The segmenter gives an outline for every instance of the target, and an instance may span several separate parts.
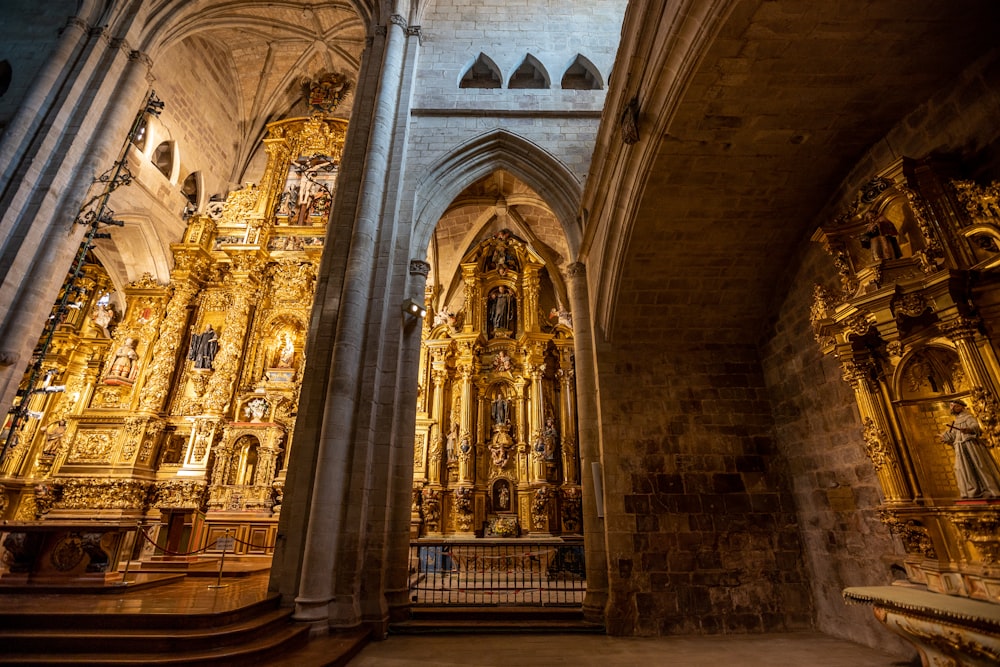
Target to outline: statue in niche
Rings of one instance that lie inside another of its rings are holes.
[[[213,370],[213,362],[219,348],[219,342],[217,334],[210,323],[202,334],[193,334],[189,348],[188,359],[194,362],[194,368],[202,370]]]
[[[453,460],[457,455],[458,437],[459,427],[457,422],[453,420],[448,434],[446,440],[446,456],[448,460]]]
[[[872,260],[876,263],[889,259],[897,259],[903,256],[898,241],[898,231],[894,223],[887,218],[870,211],[865,217],[867,224],[865,231],[861,235],[861,247],[871,248]]]
[[[503,396],[497,396],[493,401],[491,405],[491,417],[495,427],[510,423],[510,410],[509,401]]]
[[[244,409],[244,413],[250,421],[255,423],[262,422],[269,407],[269,402],[265,399],[261,397],[257,397],[248,401]]]
[[[283,337],[285,341],[279,351],[276,367],[279,368],[291,368],[294,358],[294,343],[291,335],[289,332],[285,332]]]
[[[1000,469],[988,449],[981,441],[982,430],[977,419],[966,411],[966,404],[960,400],[950,402],[950,411],[956,418],[941,436],[941,440],[955,448],[955,473],[960,495],[964,499],[987,498],[1000,498]]]
[[[105,384],[133,384],[138,370],[138,355],[135,348],[136,340],[130,337],[125,339],[124,343],[116,349],[105,380]]]
[[[111,327],[117,315],[111,303],[102,298],[93,306],[91,317],[95,324],[101,331],[102,335],[108,338],[111,338]]]
[[[489,333],[492,338],[498,330],[511,333],[515,328],[517,307],[515,294],[505,286],[501,285],[490,293],[487,306],[487,317],[489,325]]]
[[[510,492],[508,484],[504,481],[498,481],[495,488],[495,510],[503,512],[510,511]]]
[[[558,432],[555,425],[553,416],[547,416],[545,423],[545,427],[542,432],[543,453],[545,460],[550,461],[555,460],[558,437]]]

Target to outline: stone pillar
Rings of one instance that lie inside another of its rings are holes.
[[[360,562],[357,551],[361,547],[365,518],[362,513],[367,503],[361,498],[350,498],[352,472],[366,460],[370,445],[367,441],[357,442],[354,416],[359,398],[358,380],[364,376],[362,348],[370,312],[373,275],[371,266],[383,210],[386,182],[392,166],[389,161],[400,89],[406,36],[400,21],[391,20],[375,29],[385,34],[380,75],[367,79],[366,84],[378,81],[363,172],[360,181],[356,213],[347,256],[342,290],[336,315],[336,329],[323,407],[323,420],[308,511],[294,615],[297,620],[334,625],[355,625],[361,621],[359,602]],[[346,506],[357,510],[331,513],[330,509]],[[368,68],[362,68],[364,78],[377,73]],[[381,40],[376,39],[369,52],[379,48]],[[343,583],[338,587],[333,572]],[[345,205],[338,196],[337,208]],[[335,597],[335,588],[345,592]]]
[[[585,265],[577,261],[568,267],[568,284],[573,318],[578,406],[579,412],[579,439],[583,509],[583,514],[587,591],[583,605],[585,617],[603,622],[608,596],[608,571],[604,519],[596,514],[598,499],[603,504],[603,499],[596,498],[592,463],[601,463],[601,443],[598,416],[596,363]]]
[[[2,201],[4,209],[0,217],[0,237],[7,240],[0,258],[0,313],[5,314],[0,326],[0,404],[10,405],[22,376],[26,362],[38,340],[57,295],[82,241],[86,227],[72,224],[96,174],[114,166],[114,160],[123,154],[122,148],[147,86],[146,78],[151,64],[146,55],[136,51],[126,52],[120,43],[102,36],[92,38],[93,48],[85,66],[108,71],[99,85],[107,92],[106,102],[108,111],[102,117],[86,119],[86,110],[65,111],[57,116],[66,124],[60,128],[46,126],[38,132],[50,132],[44,136],[31,135],[40,147],[58,154],[59,163],[41,173],[34,167],[16,175],[21,181],[10,188],[11,199]],[[64,137],[65,126],[85,125],[90,132]],[[37,208],[30,206],[39,197]]]
[[[67,21],[55,50],[49,55],[41,71],[33,77],[30,87],[17,112],[5,130],[0,146],[0,165],[5,165],[3,172],[3,181],[11,177],[16,166],[18,158],[23,154],[35,128],[42,122],[46,115],[47,107],[55,97],[54,92],[73,69],[69,66],[84,45],[92,28],[80,17],[71,17]]]

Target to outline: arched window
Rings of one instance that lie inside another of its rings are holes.
[[[599,72],[595,66],[587,59],[578,53],[576,57],[562,77],[561,86],[564,89],[587,90],[598,90],[603,89],[603,83]]]
[[[199,206],[201,190],[200,176],[200,172],[191,172],[185,179],[180,191],[185,197],[188,203],[184,211],[192,213],[197,211]]]
[[[548,89],[550,86],[550,79],[543,65],[532,54],[527,54],[521,64],[512,74],[508,83],[508,88],[513,89]]]
[[[175,142],[171,141],[164,141],[155,149],[151,157],[152,162],[163,175],[169,179],[172,179],[175,159]]]
[[[497,88],[501,88],[502,82],[500,71],[494,62],[484,54],[480,53],[477,59],[470,65],[461,78],[459,88],[477,88],[482,89]]]

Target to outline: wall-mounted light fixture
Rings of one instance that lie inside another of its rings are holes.
[[[426,315],[426,309],[420,304],[409,298],[408,298],[402,302],[402,312],[405,317],[410,317],[414,319],[423,319]]]

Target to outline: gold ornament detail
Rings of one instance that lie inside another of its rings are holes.
[[[152,505],[157,508],[194,509],[200,509],[204,507],[207,488],[206,482],[179,480],[171,480],[164,482],[156,483]]]
[[[871,460],[876,471],[888,464],[891,459],[890,450],[888,444],[888,436],[874,421],[871,417],[865,417],[864,422],[863,437],[866,444],[866,453]]]
[[[61,498],[58,504],[62,509],[134,509],[141,510],[145,509],[149,484],[138,480],[118,479],[76,478],[63,481]]]
[[[962,534],[963,538],[975,545],[983,560],[986,564],[993,566],[1000,563],[1000,511],[991,508],[991,510],[952,516],[952,521]]]
[[[68,458],[69,462],[110,463],[114,440],[118,433],[119,428],[81,431],[77,434]]]
[[[878,514],[879,518],[889,529],[890,533],[900,538],[907,553],[917,554],[936,560],[937,556],[927,529],[918,521],[914,519],[905,519],[888,510],[880,510]]]
[[[989,448],[994,448],[1000,445],[1000,405],[992,392],[982,387],[972,387],[971,394],[974,411],[983,433],[983,439]]]

